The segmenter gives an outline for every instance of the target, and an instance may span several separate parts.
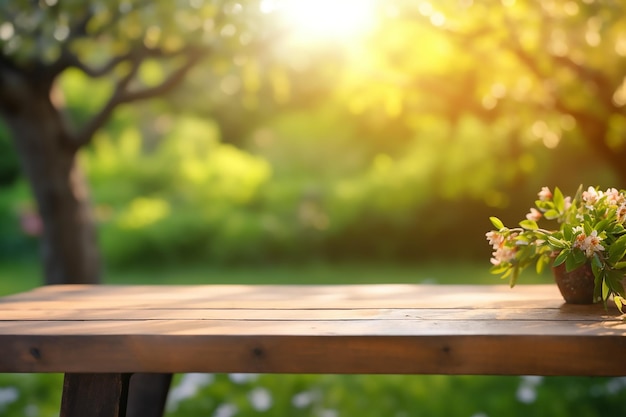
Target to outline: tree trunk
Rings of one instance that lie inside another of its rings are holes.
[[[100,279],[100,261],[90,203],[85,182],[77,164],[76,148],[71,146],[68,130],[61,114],[50,100],[50,84],[28,82],[34,78],[5,72],[0,78],[0,113],[11,131],[24,173],[30,184],[43,224],[41,244],[45,280],[45,284],[59,284],[98,283]]]

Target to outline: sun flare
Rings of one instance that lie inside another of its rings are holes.
[[[273,8],[293,29],[294,34],[307,41],[330,40],[342,41],[357,37],[367,32],[375,22],[375,13],[374,0],[284,0],[273,2]]]

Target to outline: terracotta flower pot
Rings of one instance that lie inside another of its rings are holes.
[[[594,304],[594,276],[590,264],[585,264],[571,271],[567,272],[564,264],[552,268],[553,274],[557,285],[563,297],[567,303],[574,304]]]

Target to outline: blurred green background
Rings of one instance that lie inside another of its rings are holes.
[[[501,284],[488,273],[491,248],[483,240],[493,214],[508,224],[522,218],[544,185],[572,193],[580,184],[624,188],[626,180],[626,77],[626,14],[620,1],[374,1],[174,1],[148,7],[143,2],[110,0],[82,2],[41,1],[31,10],[31,1],[0,5],[0,43],[3,55],[24,63],[33,57],[55,60],[72,16],[83,14],[87,3],[95,16],[115,23],[108,36],[82,37],[73,50],[87,61],[101,63],[103,55],[121,53],[134,43],[176,45],[194,42],[212,52],[189,72],[182,83],[168,95],[117,107],[109,121],[77,155],[88,182],[104,265],[104,283],[351,283],[402,282]],[[192,375],[177,376],[167,416],[381,416],[618,415],[623,408],[624,378],[573,378],[429,376]],[[40,218],[6,120],[0,123],[0,295],[19,291],[43,284],[39,260]],[[110,78],[91,78],[77,68],[66,69],[54,80],[54,101],[71,125],[82,125],[107,102],[125,69],[119,67]],[[55,416],[58,411],[61,383],[60,375],[0,375],[0,416]],[[152,58],[142,63],[134,82],[142,86],[159,85],[173,66]],[[520,283],[550,282],[550,276],[525,275]],[[28,42],[35,33],[41,42]]]

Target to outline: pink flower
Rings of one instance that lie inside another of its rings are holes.
[[[517,248],[514,248],[506,246],[500,246],[496,251],[492,253],[493,257],[490,260],[493,265],[499,265],[502,263],[510,262],[514,259],[517,252]]]
[[[602,238],[597,235],[597,231],[593,230],[590,235],[587,236],[583,231],[579,233],[576,237],[574,242],[573,247],[582,250],[588,258],[591,258],[594,254],[596,252],[604,251],[605,249],[603,245],[601,245]]]
[[[548,187],[544,186],[538,194],[539,199],[542,201],[546,201],[550,200],[553,196],[552,192],[551,191]]]
[[[623,203],[618,207],[617,212],[617,216],[618,222],[623,223],[626,221],[626,203]]]
[[[489,243],[495,249],[496,249],[501,246],[504,242],[504,236],[500,233],[495,231],[491,231],[485,234]]]
[[[613,188],[610,188],[606,190],[605,194],[607,197],[607,201],[612,205],[617,205],[621,203],[623,198],[621,194],[617,189]]]
[[[572,203],[572,200],[570,196],[568,196],[564,198],[564,209],[567,210],[571,207]]]
[[[594,188],[590,186],[587,190],[582,193],[582,198],[584,202],[588,203],[588,207],[596,203],[601,196],[602,198],[602,192],[600,191],[595,190]]]
[[[531,208],[530,211],[526,216],[527,219],[533,221],[537,221],[542,217],[542,213],[536,209],[535,208]]]

